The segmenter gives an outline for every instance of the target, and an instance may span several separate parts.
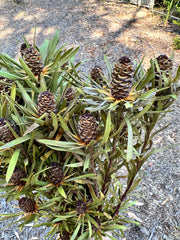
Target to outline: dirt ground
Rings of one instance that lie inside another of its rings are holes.
[[[176,26],[164,26],[159,15],[154,15],[147,9],[128,4],[123,4],[116,1],[80,0],[24,0],[25,4],[16,4],[9,0],[0,0],[0,51],[8,54],[14,57],[18,58],[20,45],[23,41],[22,34],[26,37],[29,42],[33,41],[34,30],[36,27],[37,37],[37,45],[41,45],[44,40],[52,37],[57,29],[61,30],[60,45],[65,43],[69,46],[81,46],[76,58],[77,61],[86,59],[86,61],[82,66],[82,70],[87,73],[93,66],[98,64],[105,68],[103,57],[104,53],[112,64],[120,57],[126,55],[136,62],[144,56],[144,67],[148,68],[150,59],[161,54],[165,54],[169,56],[173,51],[172,41],[174,37],[180,33],[180,29]],[[180,148],[176,147],[154,155],[147,162],[141,172],[142,182],[132,196],[133,199],[139,200],[139,205],[134,209],[130,209],[128,214],[141,221],[140,227],[133,225],[126,231],[124,240],[176,240],[180,239],[180,196],[179,192],[180,186]],[[178,99],[172,108],[175,111],[168,114],[159,124],[161,127],[169,123],[169,127],[162,133],[157,136],[154,142],[155,147],[162,147],[180,142],[180,101]],[[23,232],[19,233],[17,228],[7,229],[0,233],[0,239],[18,239],[27,240],[44,239],[45,229],[32,229],[32,226],[27,226]],[[174,69],[180,64],[180,50],[175,50],[174,55],[175,62]],[[0,212],[8,211],[12,211],[12,207],[7,205],[2,201],[0,205]]]

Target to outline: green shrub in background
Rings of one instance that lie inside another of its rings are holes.
[[[108,236],[113,240],[117,239],[109,235],[109,232],[119,229],[121,237],[127,224],[134,221],[126,215],[127,208],[137,203],[130,201],[130,195],[141,181],[138,173],[143,165],[152,154],[161,150],[153,148],[153,140],[159,132],[164,130],[167,126],[155,131],[155,126],[167,112],[174,111],[169,108],[177,97],[179,90],[180,66],[177,70],[175,76],[171,75],[174,60],[163,54],[150,61],[150,67],[147,71],[143,69],[142,62],[136,63],[126,56],[121,57],[113,67],[105,55],[104,59],[107,67],[107,74],[105,74],[100,66],[95,66],[87,77],[78,71],[78,67],[81,63],[73,64],[73,60],[78,48],[68,49],[64,46],[57,48],[59,37],[58,31],[51,41],[46,40],[40,48],[25,41],[21,46],[21,57],[18,62],[6,54],[0,53],[1,78],[0,119],[0,180],[2,197],[6,198],[8,204],[12,200],[17,201],[20,211],[13,213],[0,213],[1,221],[11,218],[17,218],[11,225],[18,222],[20,230],[32,221],[35,228],[44,225],[49,228],[48,239],[57,234],[59,239],[74,240],[84,240],[94,237],[101,240],[103,236]]]
[[[180,18],[180,1],[178,0],[159,0],[155,1],[155,6],[159,8],[162,8],[163,7],[165,13],[167,14],[165,20],[164,20],[166,25],[170,18],[170,16],[171,14],[176,17]],[[180,23],[180,21],[178,20],[173,20],[172,18],[172,22],[175,24],[179,25]]]
[[[175,49],[176,50],[180,49],[180,39],[178,35],[173,39],[174,50]]]

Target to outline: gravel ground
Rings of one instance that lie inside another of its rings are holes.
[[[165,54],[170,55],[173,49],[172,44],[172,40],[180,31],[177,27],[169,26],[163,27],[159,17],[152,14],[149,10],[126,4],[117,4],[113,1],[107,1],[107,2],[91,0],[87,1],[83,0],[41,0],[37,1],[33,0],[24,0],[25,4],[21,4],[17,5],[10,0],[0,0],[0,52],[5,52],[13,57],[18,58],[20,45],[23,41],[22,34],[31,42],[33,39],[34,28],[36,27],[37,35],[37,45],[39,45],[46,39],[50,39],[58,28],[61,32],[60,41],[60,45],[65,43],[69,46],[80,46],[80,50],[75,60],[87,60],[81,68],[84,72],[88,72],[95,63],[104,67],[103,54],[106,54],[112,64],[122,55],[126,55],[137,61],[144,56],[144,66],[146,69],[149,65],[149,59],[160,54]],[[176,147],[153,155],[144,166],[140,173],[142,181],[132,197],[134,199],[138,199],[140,203],[136,209],[130,209],[129,215],[134,214],[134,219],[139,218],[142,223],[140,227],[131,224],[123,240],[176,240],[180,239],[180,232],[177,230],[180,225],[180,196],[179,192],[180,186],[180,163],[179,158],[180,152],[180,148]],[[180,142],[180,131],[179,127],[180,119],[180,100],[178,99],[172,108],[174,112],[168,113],[164,119],[159,124],[159,128],[169,123],[169,127],[162,133],[158,134],[154,142],[155,147],[162,147]],[[44,239],[45,234],[47,230],[43,228],[33,229],[32,226],[27,226],[21,233],[14,226],[0,232],[0,239],[9,240],[15,239],[28,240]],[[6,205],[5,200],[2,200],[0,206],[0,212],[10,212],[14,211],[13,203]],[[175,69],[180,63],[180,51],[175,51]],[[0,223],[0,228],[9,222]]]

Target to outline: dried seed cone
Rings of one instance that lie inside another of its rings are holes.
[[[73,100],[76,95],[76,94],[73,88],[69,88],[66,93],[65,96],[66,101],[69,102]]]
[[[159,55],[156,59],[158,63],[160,69],[160,73],[157,69],[155,65],[155,80],[156,78],[155,85],[157,86],[159,85],[159,81],[157,80],[159,80],[161,75],[162,75],[164,72],[167,78],[168,78],[173,66],[172,60],[165,55]]]
[[[133,68],[133,64],[131,60],[128,57],[124,56],[120,58],[118,62],[115,66],[112,73],[111,78],[112,76],[111,87],[111,93],[114,98],[119,99],[125,99],[129,94],[132,87],[133,72],[134,72]]]
[[[93,67],[90,74],[92,79],[98,83],[102,86],[103,80],[102,75],[104,75],[103,70],[100,66],[97,65]]]
[[[79,200],[79,201],[76,202],[76,212],[79,214],[84,214],[86,212],[87,204],[84,202]]]
[[[87,144],[88,143],[92,140],[95,140],[97,135],[97,126],[96,121],[92,114],[86,113],[84,114],[83,114],[79,117],[78,128],[79,135],[82,141]]]
[[[10,83],[12,83],[12,81],[6,78],[2,77],[0,77],[0,92],[1,95],[6,94],[10,95],[10,93],[11,87],[9,85],[3,84],[1,82]]]
[[[41,92],[38,97],[38,104],[37,102],[38,114],[40,116],[44,114],[44,113],[48,113],[48,117],[50,118],[51,116],[51,112],[54,112],[55,114],[56,108],[56,104],[55,99],[53,94],[48,91],[43,91],[45,92]]]
[[[48,171],[48,178],[50,179],[51,183],[52,183],[56,185],[61,183],[63,178],[63,172],[62,168],[60,164],[55,162],[53,162],[51,163],[51,167]]]
[[[10,126],[15,130],[15,128],[12,123],[8,120],[4,118],[0,118],[0,141],[4,143],[7,143],[13,140],[14,138],[15,140],[15,138],[7,124],[8,122]]]
[[[43,69],[43,63],[40,54],[37,49],[35,49],[31,44],[28,49],[26,43],[22,43],[24,44],[21,44],[20,52],[22,57],[27,65],[30,69],[34,75],[40,77],[40,75]]]
[[[12,175],[10,180],[14,185],[19,186],[24,186],[26,182],[22,180],[21,179],[26,177],[26,173],[21,169],[19,168],[15,168],[15,169]]]
[[[19,201],[19,207],[23,212],[30,213],[34,212],[36,209],[36,202],[30,198],[28,197],[22,197]]]

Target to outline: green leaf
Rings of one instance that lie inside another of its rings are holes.
[[[22,80],[22,77],[20,77],[16,75],[8,73],[9,72],[0,71],[0,76],[7,78],[11,80]]]
[[[16,95],[16,85],[15,81],[12,85],[11,89],[11,93],[10,97],[15,101]]]
[[[69,142],[59,141],[43,139],[37,139],[35,140],[43,144],[44,144],[50,148],[57,151],[62,151],[75,153],[81,155],[85,155],[85,152],[80,149],[85,147],[84,146],[74,142]]]
[[[145,78],[143,77],[145,79],[140,79],[138,83],[136,84],[140,84],[136,87],[137,92],[138,91],[144,88],[147,83],[148,85],[148,81],[149,82],[153,79],[155,74],[154,75],[154,71],[152,67],[150,67],[147,71],[146,76],[145,74]]]
[[[134,78],[136,76],[140,69],[142,69],[142,65],[144,58],[145,57],[143,57],[137,66],[134,72]]]
[[[17,216],[22,215],[22,212],[15,212],[17,213],[4,214],[0,214],[0,216],[2,216],[0,219],[0,221],[3,221]],[[1,228],[1,230],[2,230],[2,229]]]
[[[79,230],[81,226],[81,222],[79,222],[70,240],[75,240],[79,231]]]
[[[27,104],[29,106],[34,110],[36,109],[35,106],[34,102],[33,101],[28,94],[24,88],[20,83],[21,82],[17,82],[17,84],[24,100]]]
[[[37,79],[36,78],[33,73],[32,73],[30,69],[26,64],[22,58],[19,58],[19,61],[22,67],[26,73],[30,78],[33,82],[38,83]]]
[[[43,44],[41,45],[40,50],[40,54],[42,58],[43,62],[44,61],[46,56],[49,43],[49,40],[45,40]]]
[[[111,114],[110,109],[107,115],[106,125],[104,135],[102,140],[102,144],[106,143],[108,141],[110,132],[111,132]]]
[[[142,94],[139,98],[141,100],[146,100],[147,98],[151,98],[155,96],[157,89],[154,88]]]
[[[132,122],[133,121],[140,118],[141,117],[150,109],[153,103],[153,101],[152,101],[146,105],[142,110],[142,111],[137,114],[137,115],[132,118]]]
[[[20,65],[21,64],[16,63],[18,62],[12,58],[7,54],[4,54],[4,59],[5,57],[6,61],[11,62],[13,64],[17,67],[19,68],[17,69],[22,69]]]
[[[88,226],[89,230],[88,228],[89,232],[89,238],[91,238],[92,234],[92,228],[90,220],[88,218]]]
[[[112,218],[113,217],[109,214],[105,212],[103,212],[103,213],[106,218],[111,220]]]
[[[179,66],[177,71],[176,74],[176,75],[172,81],[173,82],[178,82],[178,81],[180,78],[180,66]]]
[[[132,127],[130,121],[126,118],[125,117],[126,124],[127,122],[128,132],[128,139],[127,154],[127,161],[130,161],[132,159],[133,155],[133,132]]]
[[[107,231],[108,230],[113,230],[117,229],[122,230],[122,229],[126,229],[128,228],[122,225],[113,225],[111,226],[107,226],[105,227]]]
[[[48,48],[47,55],[45,61],[45,66],[48,62],[48,60],[52,58],[57,47],[57,45],[59,41],[60,32],[59,30],[57,31],[56,32],[53,38],[53,40],[52,38],[48,46]]]
[[[79,163],[74,163],[66,165],[68,167],[74,167],[72,168],[80,167],[84,165],[84,162],[77,162]]]
[[[61,195],[65,198],[67,198],[67,196],[62,186],[61,185],[58,189],[58,190],[60,194]]]
[[[88,235],[88,232],[84,232],[77,240],[85,240]]]
[[[37,139],[37,141],[43,144],[56,147],[72,148],[75,147],[73,148],[80,147],[84,147],[82,146],[81,146],[78,144],[74,142],[69,142],[59,141],[47,139]]]
[[[29,47],[30,49],[30,46],[28,42],[25,37],[24,35],[23,38],[23,39],[28,49]]]
[[[63,131],[71,132],[66,123],[62,116],[59,114],[58,113],[59,120],[63,129],[65,130]]]
[[[68,182],[77,180],[78,179],[91,178],[97,178],[96,174],[84,174],[86,175],[76,176],[78,177],[69,178],[65,180],[64,181],[64,182]]]
[[[139,178],[135,180],[132,186],[127,193],[128,194],[131,192],[137,187],[141,180],[141,178]]]
[[[76,215],[76,213],[70,214],[69,213],[67,214],[63,216],[63,215],[61,216],[55,215],[55,217],[58,217],[52,221],[54,222],[58,222],[72,217]]]
[[[123,206],[121,206],[119,211],[121,211],[134,205],[139,201],[131,201],[130,203],[128,199],[124,204],[121,205]]]
[[[10,162],[7,170],[6,177],[6,182],[10,182],[9,181],[14,171],[15,167],[17,163],[20,152],[20,149],[16,149],[12,156],[12,159],[11,157]]]
[[[43,74],[41,74],[40,79],[40,87],[39,92],[42,92],[47,90],[46,82]]]
[[[90,155],[87,155],[86,159],[84,163],[83,173],[84,171],[85,173],[86,169],[90,168],[89,167],[90,159]]]
[[[62,57],[62,60],[60,61],[60,65],[62,65],[68,61],[78,52],[79,48],[78,46],[77,48],[73,50],[73,48],[72,48],[70,53],[68,52],[69,53],[67,56],[66,52]]]
[[[104,59],[107,66],[108,72],[110,76],[111,74],[112,68],[110,63],[106,55],[104,55]]]
[[[32,124],[32,125],[26,128],[26,130],[23,135],[24,136],[32,132],[40,126],[39,124],[35,123]]]
[[[31,136],[29,135],[25,135],[27,136],[20,137],[5,144],[0,147],[0,150],[2,150],[10,148],[20,144],[29,140],[30,138],[31,140]]]

